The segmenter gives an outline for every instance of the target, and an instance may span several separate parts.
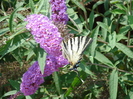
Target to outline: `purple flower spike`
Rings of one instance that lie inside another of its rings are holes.
[[[67,8],[66,5],[65,0],[50,0],[52,12],[52,16],[51,17],[53,21],[58,23],[62,23],[66,24],[68,20],[68,15],[66,13]]]
[[[27,72],[24,73],[22,78],[22,82],[20,86],[20,89],[22,93],[26,96],[29,95],[34,94],[39,87],[39,85],[43,83],[44,81],[43,77],[45,77],[51,75],[53,72],[58,71],[59,68],[64,66],[64,65],[68,64],[68,61],[61,55],[57,57],[58,56],[47,55],[46,61],[46,65],[44,70],[44,74],[42,76],[39,65],[37,61],[29,68]]]
[[[44,72],[44,75],[43,76],[45,77],[50,75],[54,72],[59,70],[60,67],[64,67],[63,66],[68,64],[68,62],[62,55],[58,56],[47,55],[46,64]]]
[[[20,84],[20,89],[21,91],[25,96],[30,95],[35,93],[35,91],[40,87],[38,86],[44,82],[44,81],[43,77],[41,73],[40,68],[38,64],[38,62],[35,62],[28,70],[27,72],[23,74],[22,81],[21,86]]]
[[[60,33],[58,32],[58,28],[53,24],[51,20],[50,20],[45,16],[40,14],[36,15],[38,14],[34,14],[29,16],[24,20],[29,22],[28,23],[26,26],[27,29],[31,31],[31,34],[35,37],[33,38],[37,41],[36,42],[40,44],[41,48],[42,48],[49,54],[54,55],[58,56],[56,55],[61,55],[61,50],[60,52],[61,47],[60,45],[62,41],[63,38],[62,38]]]
[[[44,73],[42,76],[38,62],[36,62],[29,68],[27,72],[23,74],[22,81],[21,86],[20,84],[20,89],[21,91],[25,96],[28,95],[34,94],[39,87],[39,85],[43,83],[44,81],[43,77],[49,76],[50,75],[54,72],[59,70],[60,67],[64,67],[63,66],[68,64],[68,60],[63,57],[61,49],[61,46],[60,46],[63,39],[60,34],[58,28],[53,24],[53,20],[57,25],[59,23],[64,25],[65,24],[66,24],[68,20],[68,16],[66,13],[67,8],[65,4],[65,0],[50,0],[50,1],[52,8],[52,20],[51,20],[47,17],[41,14],[34,14],[29,16],[24,20],[28,22],[28,23],[26,26],[26,27],[31,33],[34,37],[35,41],[40,44],[40,47],[44,49],[48,54],[46,58],[46,63],[44,71]]]
[[[10,96],[8,99],[15,99],[22,94],[21,93],[19,90],[16,94]]]

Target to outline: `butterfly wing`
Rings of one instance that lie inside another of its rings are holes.
[[[90,38],[87,36],[80,36],[78,37],[70,38],[67,42],[65,41],[62,42],[62,51],[65,58],[68,59],[69,63],[73,66],[78,62],[81,57],[81,56],[83,52],[86,48],[86,47],[92,43],[92,38]]]

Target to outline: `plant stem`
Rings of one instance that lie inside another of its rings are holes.
[[[111,69],[115,69],[119,71],[131,74],[133,74],[132,72],[130,72],[120,69],[112,67],[107,66],[105,65],[93,63],[94,64],[91,63],[87,63],[91,65],[96,65],[102,67],[108,68]]]

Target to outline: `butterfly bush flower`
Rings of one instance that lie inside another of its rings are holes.
[[[20,86],[20,88],[21,92],[26,96],[27,95],[29,95],[36,93],[34,92],[40,87],[38,86],[44,82],[43,75],[41,73],[40,68],[38,64],[38,62],[35,62],[28,70],[28,71],[24,73],[22,78],[22,82]]]
[[[51,7],[52,11],[52,16],[51,17],[53,21],[58,23],[62,23],[66,24],[68,20],[68,15],[66,13],[67,8],[66,3],[65,1],[67,0],[50,0]]]
[[[58,71],[58,68],[63,66],[67,64],[68,63],[67,60],[62,57],[62,55],[59,56],[59,58],[55,57],[51,55],[47,55],[46,64],[44,71],[44,73],[42,76],[39,65],[37,61],[29,68],[27,72],[23,74],[22,81],[21,86],[20,84],[20,88],[21,92],[26,96],[27,95],[29,95],[36,93],[34,92],[40,87],[38,86],[44,82],[43,76],[44,77],[51,75],[53,72]]]
[[[48,54],[46,58],[46,63],[44,71],[44,73],[42,76],[38,62],[36,62],[29,68],[27,72],[23,74],[22,81],[20,88],[21,92],[25,94],[23,95],[30,95],[35,93],[35,91],[40,87],[38,86],[44,82],[43,76],[44,77],[51,75],[53,72],[58,71],[59,68],[64,66],[68,64],[68,62],[63,56],[61,51],[61,47],[60,45],[63,39],[58,31],[58,28],[53,24],[51,20],[49,20],[46,16],[39,14],[34,14],[29,16],[24,20],[29,22],[28,23],[26,26],[27,29],[31,31],[31,33],[36,41],[36,42],[40,44],[40,45]]]
[[[28,22],[28,23],[26,26],[26,27],[31,33],[34,37],[35,41],[40,44],[40,47],[44,49],[48,54],[46,58],[46,63],[43,75],[41,73],[39,65],[37,61],[29,68],[27,72],[23,74],[22,81],[20,88],[21,92],[25,94],[23,95],[30,95],[35,93],[35,91],[40,87],[38,86],[44,82],[44,81],[43,77],[49,76],[50,75],[54,72],[59,70],[60,67],[64,67],[63,66],[68,64],[68,60],[63,57],[61,50],[61,46],[60,46],[63,39],[61,36],[61,30],[63,30],[64,32],[65,27],[63,24],[66,24],[68,20],[68,17],[66,13],[67,8],[65,4],[65,0],[50,0],[52,12],[52,17],[51,15],[52,20],[51,20],[47,17],[41,14],[34,14],[29,16],[24,20]],[[61,24],[62,27],[59,28],[64,28],[60,30],[53,23],[53,22],[57,24]]]
[[[20,94],[21,96],[21,92],[19,91],[15,94],[10,96],[8,99],[16,99]]]
[[[40,14],[34,14],[29,16],[24,20],[29,22],[28,23],[26,26],[27,29],[31,31],[31,34],[35,37],[33,38],[37,41],[36,42],[40,44],[40,47],[44,49],[47,53],[52,55],[54,56],[61,55],[61,50],[60,52],[61,47],[60,45],[62,41],[63,38],[62,38],[60,33],[58,32],[58,28],[53,24],[51,20],[47,19],[49,18],[45,16]]]
[[[54,72],[59,70],[59,68],[64,66],[64,65],[68,64],[68,61],[62,56],[64,55],[57,56],[47,55],[45,68],[44,73],[43,77],[44,76],[45,77],[50,75]]]

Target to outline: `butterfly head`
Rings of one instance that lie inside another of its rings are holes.
[[[72,66],[69,70],[77,71],[78,66],[79,68],[80,59],[76,64],[72,65]]]

